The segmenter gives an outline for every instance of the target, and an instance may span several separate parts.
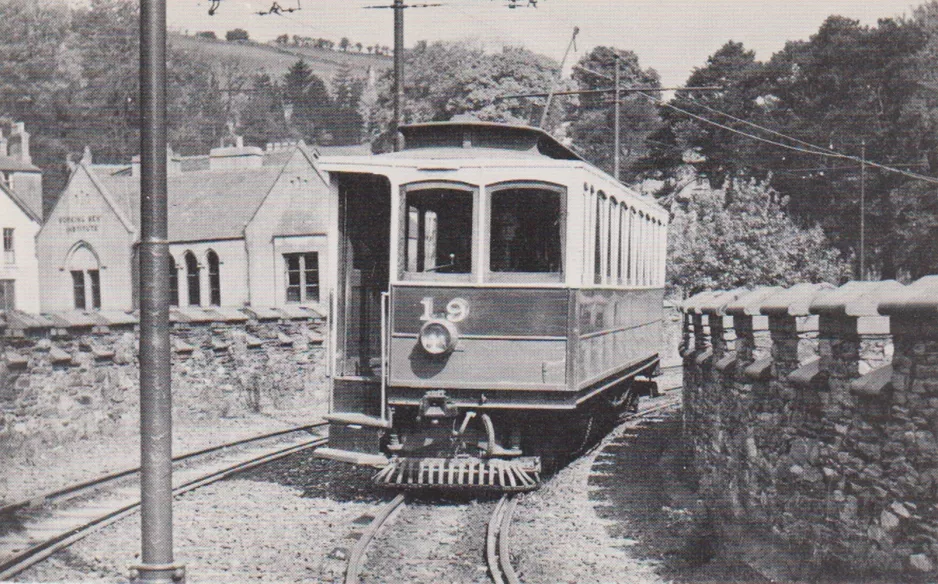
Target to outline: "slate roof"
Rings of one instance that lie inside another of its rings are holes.
[[[0,171],[38,172],[42,170],[30,163],[24,162],[17,157],[4,156],[0,156]]]
[[[42,219],[26,202],[19,198],[13,190],[9,188],[0,180],[0,192],[6,195],[31,219],[41,225],[42,223]]]
[[[281,172],[281,167],[264,167],[251,169],[210,171],[195,171],[167,177],[167,183],[169,204],[168,213],[168,240],[173,241],[210,240],[243,237],[244,228],[270,191]],[[97,178],[129,218],[135,227],[139,229],[140,190],[140,178],[126,175],[111,175]]]

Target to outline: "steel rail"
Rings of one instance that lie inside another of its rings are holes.
[[[139,497],[129,503],[122,504],[92,519],[38,543],[29,546],[21,552],[14,554],[0,563],[0,581],[6,581],[58,551],[67,547],[96,531],[121,519],[136,511],[141,503]],[[299,444],[295,444],[245,460],[203,475],[185,482],[173,488],[172,493],[174,497],[234,475],[285,457],[294,453],[318,447],[326,443],[328,438],[318,437]],[[206,450],[210,452],[222,449],[217,446]],[[194,456],[191,452],[189,457]]]
[[[73,498],[90,489],[99,487],[106,483],[131,475],[140,471],[140,466],[121,470],[99,477],[64,487],[8,504],[0,506],[0,519],[27,508],[35,508],[58,500]],[[329,422],[321,422],[314,424],[306,425],[254,436],[189,452],[173,457],[174,463],[211,453],[296,432],[308,431],[327,426]]]
[[[486,559],[492,581],[496,584],[520,584],[520,581],[511,563],[510,552],[510,525],[517,499],[505,494],[497,503],[488,523],[486,537]]]
[[[366,551],[379,531],[396,511],[406,506],[406,500],[405,495],[399,494],[382,508],[364,531],[354,546],[350,553],[344,581],[345,584],[359,584],[360,580],[359,575],[363,565]]]

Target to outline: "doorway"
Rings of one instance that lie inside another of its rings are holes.
[[[391,199],[390,183],[385,176],[347,173],[339,175],[339,255],[338,259],[336,377],[379,381],[381,372],[381,293],[389,290]]]

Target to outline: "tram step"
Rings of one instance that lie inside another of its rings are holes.
[[[328,415],[329,423],[329,447],[336,449],[375,455],[380,454],[381,441],[389,425],[386,421],[360,414],[332,414]]]
[[[387,420],[372,416],[360,413],[348,412],[334,412],[324,416],[325,419],[331,423],[336,424],[354,425],[388,429],[391,427],[391,423]]]
[[[394,457],[373,479],[374,483],[381,486],[399,489],[444,489],[489,490],[504,492],[517,492],[534,490],[540,486],[540,459],[536,457],[523,457],[509,460],[499,459],[457,458],[422,458]]]

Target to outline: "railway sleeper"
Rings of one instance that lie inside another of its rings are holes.
[[[522,457],[509,459],[484,459],[473,457],[441,458],[419,457],[393,457],[387,466],[378,472],[373,478],[374,483],[379,486],[397,489],[427,489],[482,490],[502,492],[523,492],[537,489],[540,485],[541,466],[539,457]]]

